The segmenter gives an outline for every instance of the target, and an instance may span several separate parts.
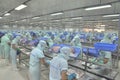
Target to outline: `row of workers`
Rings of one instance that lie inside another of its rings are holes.
[[[54,59],[50,61],[50,80],[61,80],[59,79],[65,80],[65,77],[67,80],[66,72],[68,68],[67,60],[69,59],[69,55],[70,51],[68,47],[66,48],[67,47],[63,48],[60,50],[61,54],[54,58],[52,58]],[[12,42],[10,39],[11,34],[5,34],[1,39],[1,44],[2,50],[1,48],[1,53],[4,53],[4,58],[6,59],[6,63],[9,63],[10,60],[12,63],[13,69],[16,70],[17,70],[17,61],[16,63],[17,55],[17,50],[20,50],[18,46],[18,44],[21,38],[21,36],[16,36],[16,37],[12,39]],[[30,73],[30,79],[33,80],[40,80],[40,73],[39,69],[40,69],[39,61],[47,66],[48,66],[48,62],[45,61],[44,58],[45,57],[43,51],[45,48],[46,42],[44,41],[40,41],[36,48],[33,49],[30,56],[30,69],[29,67]],[[72,45],[77,46],[81,48],[82,47],[79,39],[79,36],[76,35],[71,42]],[[111,40],[107,34],[101,42],[110,43],[111,43]],[[110,58],[111,56],[110,54],[106,54],[107,53],[109,52],[105,52],[106,58],[108,59],[112,59]],[[31,37],[31,36],[27,34],[27,36],[26,37],[30,39]],[[56,73],[59,73],[59,75],[57,74],[56,76]],[[61,74],[62,73],[64,74]]]

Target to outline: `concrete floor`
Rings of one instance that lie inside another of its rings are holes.
[[[18,71],[16,71],[12,70],[12,66],[9,64],[10,65],[6,65],[4,62],[4,60],[0,60],[0,80],[29,80],[28,69],[28,68],[21,64],[22,65],[18,65],[20,70]],[[42,77],[41,75],[42,79],[43,80],[50,80],[47,78],[49,78],[48,74],[49,76],[49,69],[44,67],[43,65],[41,69],[42,71],[42,75],[41,73]]]
[[[19,65],[19,67],[20,71],[13,71],[11,65],[6,65],[4,64],[4,60],[0,60],[0,80],[29,80],[28,73],[28,68],[23,65]],[[49,73],[49,69],[45,68],[43,65],[42,67],[41,71],[42,69],[42,75],[41,73],[42,77],[42,80],[50,80],[48,79],[49,75],[48,77]],[[116,77],[116,79],[114,80],[120,80],[120,74]],[[120,68],[119,71],[120,72]]]

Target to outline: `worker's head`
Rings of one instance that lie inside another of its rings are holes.
[[[62,56],[67,60],[68,60],[70,55],[71,51],[69,47],[64,47],[60,49],[60,55]]]
[[[80,42],[80,38],[81,37],[77,36],[75,38],[75,43],[79,43]]]
[[[78,35],[76,35],[71,42],[72,45],[76,45],[80,43],[80,39]]]
[[[19,42],[21,38],[21,36],[15,36],[15,38],[14,38],[16,42]]]
[[[115,33],[111,34],[114,36],[117,36],[117,34]]]
[[[47,46],[46,42],[42,40],[40,40],[37,46],[37,48],[42,49],[40,50],[44,50]]]

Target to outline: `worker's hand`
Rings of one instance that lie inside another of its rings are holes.
[[[46,63],[50,65],[50,60],[46,60]]]
[[[41,57],[40,62],[47,67],[49,67],[49,63],[48,65],[43,57],[42,59]]]
[[[104,64],[107,64],[109,59],[107,58],[104,59]]]
[[[75,73],[71,73],[73,74],[68,75],[68,80],[76,80],[76,74]]]

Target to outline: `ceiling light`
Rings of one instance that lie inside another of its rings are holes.
[[[101,27],[105,27],[105,25],[101,25]]]
[[[1,17],[0,17],[1,20],[3,18]]]
[[[64,14],[61,12],[60,13],[56,13],[50,15],[53,16]]]
[[[7,13],[3,16],[8,16],[12,14],[9,13]]]
[[[100,5],[102,6],[97,6],[93,7],[85,8],[85,10],[93,10],[106,8],[113,7],[110,5]]]
[[[119,21],[119,19],[113,19],[115,20],[111,20],[114,21]]]
[[[105,15],[102,17],[115,17],[120,16],[120,14],[114,14],[110,15]]]
[[[31,19],[37,19],[41,17],[39,17],[34,17]]]
[[[23,4],[15,8],[15,10],[21,10],[27,7],[27,5]]]
[[[53,20],[56,21],[61,21],[59,20]]]
[[[78,19],[82,19],[82,17],[76,17],[71,19],[74,19],[72,20]]]

